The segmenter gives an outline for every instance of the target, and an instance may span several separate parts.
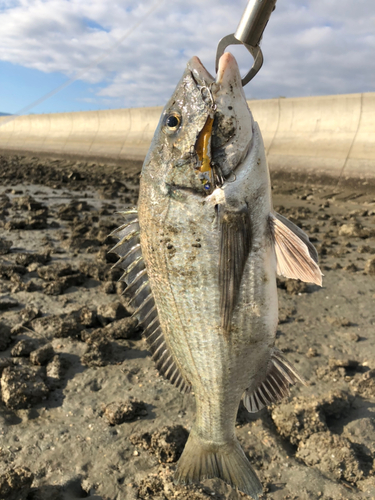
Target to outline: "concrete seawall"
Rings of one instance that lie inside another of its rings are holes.
[[[302,98],[286,98],[247,101],[261,129],[271,170],[292,173],[313,174],[347,178],[375,179],[375,93],[364,93],[330,96],[322,96]],[[22,116],[11,120],[7,117],[0,119],[0,150],[8,150],[69,155],[78,155],[86,157],[107,157],[113,159],[143,159],[146,154],[161,113],[162,107],[154,107]]]

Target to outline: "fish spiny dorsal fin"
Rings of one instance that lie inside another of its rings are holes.
[[[112,268],[118,267],[125,270],[120,280],[126,283],[127,287],[124,293],[129,296],[130,302],[135,309],[133,314],[144,329],[145,337],[159,372],[163,375],[182,392],[187,392],[191,391],[191,386],[181,373],[169,350],[161,329],[156,308],[142,254],[139,236],[140,230],[138,219],[138,214],[136,208],[119,213],[125,217],[125,223],[110,234],[120,240],[110,251],[120,258]]]
[[[290,221],[279,214],[275,213],[270,215],[269,219],[271,232],[276,254],[277,264],[277,274],[288,278],[299,279],[305,282],[310,282],[322,286],[322,274],[317,263],[318,257],[315,247],[311,243],[307,235],[303,231]]]
[[[243,396],[243,403],[247,410],[252,413],[260,410],[266,406],[275,403],[288,396],[290,387],[299,381],[305,385],[307,385],[305,380],[287,360],[279,350],[274,349],[272,353],[270,363],[265,380],[252,392],[246,390]]]
[[[219,276],[221,325],[225,336],[229,336],[232,314],[237,302],[242,277],[248,255],[249,255],[251,243],[251,225],[247,207],[237,211],[231,211],[219,206],[220,253],[219,256]]]

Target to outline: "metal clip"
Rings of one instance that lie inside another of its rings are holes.
[[[259,45],[265,28],[274,9],[277,0],[249,0],[248,4],[245,10],[235,33],[228,35],[221,39],[217,47],[216,60],[216,72],[218,69],[219,60],[228,46],[234,44],[243,44],[251,54],[254,59],[254,63],[252,67],[242,80],[242,85],[245,86],[258,72],[262,66],[263,62],[263,55]]]

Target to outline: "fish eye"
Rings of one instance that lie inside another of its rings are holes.
[[[165,133],[170,134],[176,132],[180,126],[181,122],[181,116],[178,112],[173,112],[165,116],[164,122],[164,126],[163,129]]]

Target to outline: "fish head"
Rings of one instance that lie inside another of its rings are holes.
[[[155,188],[161,190],[163,194],[175,195],[182,192],[207,196],[228,179],[247,154],[252,140],[253,120],[242,86],[240,72],[235,58],[229,53],[225,53],[220,60],[216,80],[211,76],[197,57],[193,57],[188,63],[185,71],[172,96],[163,111],[142,171],[142,179],[151,181]]]

